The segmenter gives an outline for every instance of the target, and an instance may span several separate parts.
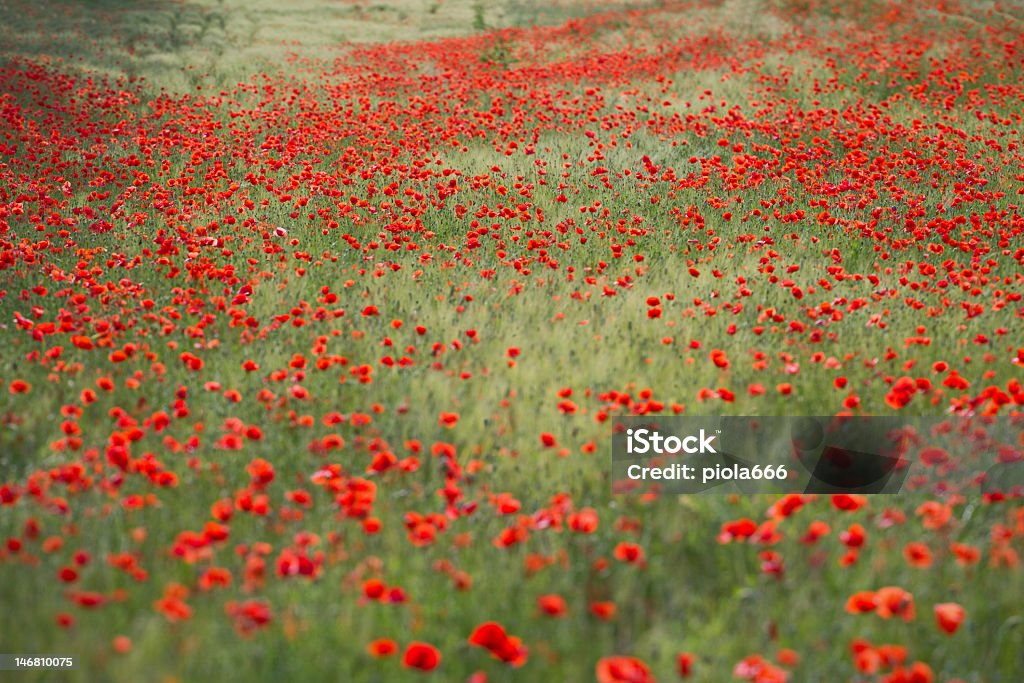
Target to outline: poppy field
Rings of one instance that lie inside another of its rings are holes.
[[[896,495],[829,494],[657,496],[612,494],[612,421],[638,415],[914,415],[1012,419],[1024,411],[1024,11],[1014,4],[974,0],[664,0],[659,2],[400,0],[141,2],[48,0],[0,5],[0,654],[74,657],[75,669],[2,672],[11,681],[418,681],[1010,683],[1024,678],[1024,475],[1005,490],[942,482],[964,454],[930,451],[921,465],[935,476]],[[1024,468],[1024,437],[997,453],[1002,464]]]

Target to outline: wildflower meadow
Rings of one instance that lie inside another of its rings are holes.
[[[1024,12],[1019,4],[986,0],[475,0],[94,0],[5,1],[0,16],[0,654],[56,660],[8,665],[2,680],[185,683],[209,681],[488,682],[1017,683],[1024,679],[1024,227]],[[1002,489],[955,475],[966,453],[926,449],[916,464],[930,475],[891,495],[836,493],[632,495],[612,491],[612,426],[619,417],[654,416],[960,416],[1011,420],[1018,438],[995,453],[1011,475]]]

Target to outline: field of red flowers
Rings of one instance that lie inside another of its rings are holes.
[[[81,4],[51,0],[3,6],[0,60],[0,653],[75,657],[76,670],[4,673],[16,681],[460,681],[1010,683],[1024,678],[1024,491],[943,486],[960,454],[931,454],[939,483],[896,495],[623,496],[611,494],[611,420],[626,415],[1018,415],[1024,402],[1024,12],[984,0],[673,0],[617,5],[577,2],[300,3],[292,16],[265,3]],[[1024,461],[1024,440],[998,454],[1006,465]]]

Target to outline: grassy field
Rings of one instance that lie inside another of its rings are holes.
[[[192,681],[219,680],[692,681],[1018,682],[1024,672],[1023,492],[983,496],[979,482],[882,496],[612,496],[611,419],[631,414],[1013,416],[1024,403],[1023,14],[999,3],[758,0],[620,3],[553,1],[70,2],[0,4],[0,542],[0,653],[74,656],[76,670],[3,672],[4,681]],[[1024,460],[1023,440],[999,455],[1008,463]],[[928,471],[959,475],[958,454]]]

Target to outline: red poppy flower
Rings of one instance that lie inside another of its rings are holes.
[[[680,678],[688,678],[693,672],[694,666],[696,659],[694,654],[687,652],[677,654],[677,672]]]
[[[730,366],[730,362],[726,354],[726,352],[720,349],[714,349],[710,354],[710,358],[716,367],[724,369],[728,368]]]
[[[406,649],[402,659],[403,666],[424,671],[431,671],[438,667],[442,659],[440,651],[435,647],[427,643],[414,641],[409,644]]]
[[[390,656],[394,654],[398,651],[398,645],[393,639],[381,638],[370,642],[367,646],[367,651],[371,656],[379,658]]]
[[[899,587],[890,586],[879,589],[876,594],[878,602],[877,614],[885,619],[895,616],[909,622],[915,618],[915,609],[913,597],[910,593]]]
[[[634,657],[626,656],[611,656],[600,659],[596,666],[596,677],[597,683],[655,683],[655,679],[644,662]]]
[[[22,394],[27,393],[31,389],[31,385],[27,382],[21,379],[14,379],[9,386],[9,392],[12,394]]]
[[[235,628],[239,635],[247,637],[256,631],[268,625],[272,620],[272,611],[268,602],[261,600],[248,600],[241,603],[229,602],[225,605],[225,612],[233,619]]]
[[[496,658],[513,666],[520,666],[526,661],[528,653],[526,647],[522,645],[520,639],[516,637],[509,636],[501,625],[492,621],[480,624],[469,637],[470,644],[487,649]]]
[[[932,554],[928,547],[924,544],[919,542],[912,542],[904,545],[904,556],[910,566],[923,569],[930,567],[932,564]]]
[[[862,591],[853,594],[848,599],[846,603],[846,612],[853,614],[873,612],[878,608],[878,597],[874,591]]]
[[[538,606],[543,613],[549,616],[556,617],[563,617],[567,612],[567,608],[565,600],[561,596],[554,594],[540,596],[537,601]]]
[[[592,508],[583,508],[577,512],[570,514],[567,521],[570,529],[575,532],[585,534],[589,534],[595,532],[599,525],[599,520],[598,513]]]
[[[957,603],[939,603],[934,606],[934,612],[937,624],[941,630],[950,635],[956,632],[962,623],[965,617],[965,611],[963,607]]]
[[[626,563],[641,564],[644,562],[644,552],[642,547],[634,543],[626,542],[621,542],[615,548],[612,555],[618,560]]]

